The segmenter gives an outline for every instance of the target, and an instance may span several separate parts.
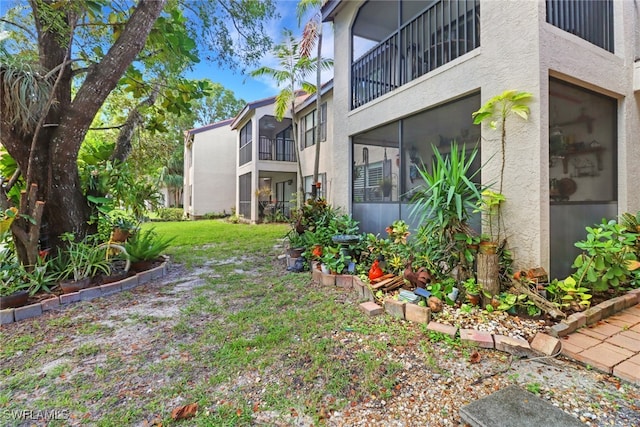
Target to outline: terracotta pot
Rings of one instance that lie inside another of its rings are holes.
[[[143,260],[145,261],[140,261],[132,262],[131,265],[131,270],[133,270],[136,272],[141,272],[146,271],[152,268],[155,262],[154,260]]]
[[[125,242],[131,233],[127,230],[124,230],[120,228],[114,228],[114,229],[111,234],[111,241],[114,242]]]
[[[471,305],[479,305],[480,303],[480,295],[478,294],[471,294],[467,293],[467,299]]]
[[[27,302],[29,294],[27,290],[21,290],[9,295],[0,297],[0,309],[12,308],[24,306]]]
[[[80,290],[85,289],[89,287],[91,283],[91,278],[85,278],[78,281],[68,280],[60,282],[60,287],[65,294],[68,293],[77,292]]]
[[[302,254],[305,250],[305,248],[303,247],[301,248],[292,248],[288,250],[288,255],[292,258],[298,258],[302,256]]]

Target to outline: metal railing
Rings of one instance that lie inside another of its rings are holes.
[[[381,96],[431,71],[480,46],[480,0],[441,0],[434,3],[412,20],[406,23],[386,39],[352,63],[352,110]]]
[[[239,152],[239,165],[241,166],[252,161],[252,142],[247,142],[244,146],[240,147]]]
[[[294,141],[291,139],[272,139],[265,137],[260,137],[259,142],[259,160],[270,160],[292,162],[296,162],[296,155]]]
[[[546,0],[546,18],[547,22],[565,31],[573,34],[585,40],[610,52],[614,53],[613,16],[613,0]]]

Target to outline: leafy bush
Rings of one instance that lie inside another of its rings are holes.
[[[150,228],[146,230],[141,230],[129,238],[125,244],[125,248],[130,257],[131,262],[146,261],[151,261],[155,260],[160,256],[162,252],[168,248],[175,237],[167,238],[162,238],[156,233],[154,228]]]
[[[62,250],[59,249],[57,259],[55,265],[59,275],[59,280],[69,280],[78,281],[87,278],[93,277],[100,273],[110,274],[110,264],[106,257],[106,249],[97,245],[94,239],[88,237],[82,240],[77,241],[72,233],[66,233],[60,238],[66,243],[66,247]]]
[[[575,243],[575,246],[583,250],[576,258],[572,266],[578,270],[573,275],[578,287],[585,287],[596,292],[602,292],[612,288],[616,289],[628,283],[633,274],[629,269],[630,262],[637,261],[637,256],[635,252],[636,234],[628,231],[625,227],[614,220],[608,220],[603,219],[601,224],[591,227],[586,227],[587,239]]]
[[[162,221],[180,221],[184,220],[184,213],[183,209],[179,208],[158,208],[156,212]]]

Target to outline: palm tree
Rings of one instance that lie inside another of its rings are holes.
[[[316,86],[304,80],[306,76],[314,71],[318,65],[322,68],[327,68],[331,66],[331,61],[325,60],[317,61],[301,54],[300,43],[287,28],[283,30],[284,41],[274,47],[273,52],[279,64],[279,68],[264,66],[249,73],[254,77],[265,76],[272,77],[281,89],[280,93],[276,96],[275,116],[278,121],[282,120],[288,108],[291,114],[293,125],[293,138],[296,149],[296,158],[298,169],[298,184],[297,207],[300,208],[304,199],[304,193],[299,149],[295,103],[298,87],[308,94],[316,93]]]
[[[306,57],[311,57],[311,52],[315,46],[317,50],[316,58],[317,62],[316,69],[316,87],[319,88],[316,100],[316,142],[314,163],[313,180],[314,183],[318,183],[320,149],[321,129],[320,123],[321,115],[321,84],[321,73],[322,69],[320,61],[322,61],[321,53],[322,47],[322,26],[321,7],[325,0],[300,0],[297,7],[297,14],[299,23],[308,10],[315,9],[315,13],[305,26],[301,43],[301,54]],[[317,199],[317,188],[314,184],[312,187],[312,198]]]

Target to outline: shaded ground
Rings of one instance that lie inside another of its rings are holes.
[[[428,334],[424,327],[386,317],[366,318],[358,310],[352,293],[336,288],[324,288],[311,283],[309,274],[287,274],[283,265],[275,262],[276,249],[266,256],[219,254],[191,270],[175,264],[163,280],[117,295],[72,305],[64,310],[4,327],[1,332],[0,425],[47,425],[43,418],[59,418],[48,425],[144,426],[149,425],[315,425],[350,426],[361,425],[459,425],[459,406],[515,383],[591,425],[640,426],[640,389],[561,359],[518,360],[500,352],[467,348],[458,341]],[[175,407],[197,402],[199,410],[195,418],[176,422],[169,416]],[[207,246],[193,251],[208,251]]]

